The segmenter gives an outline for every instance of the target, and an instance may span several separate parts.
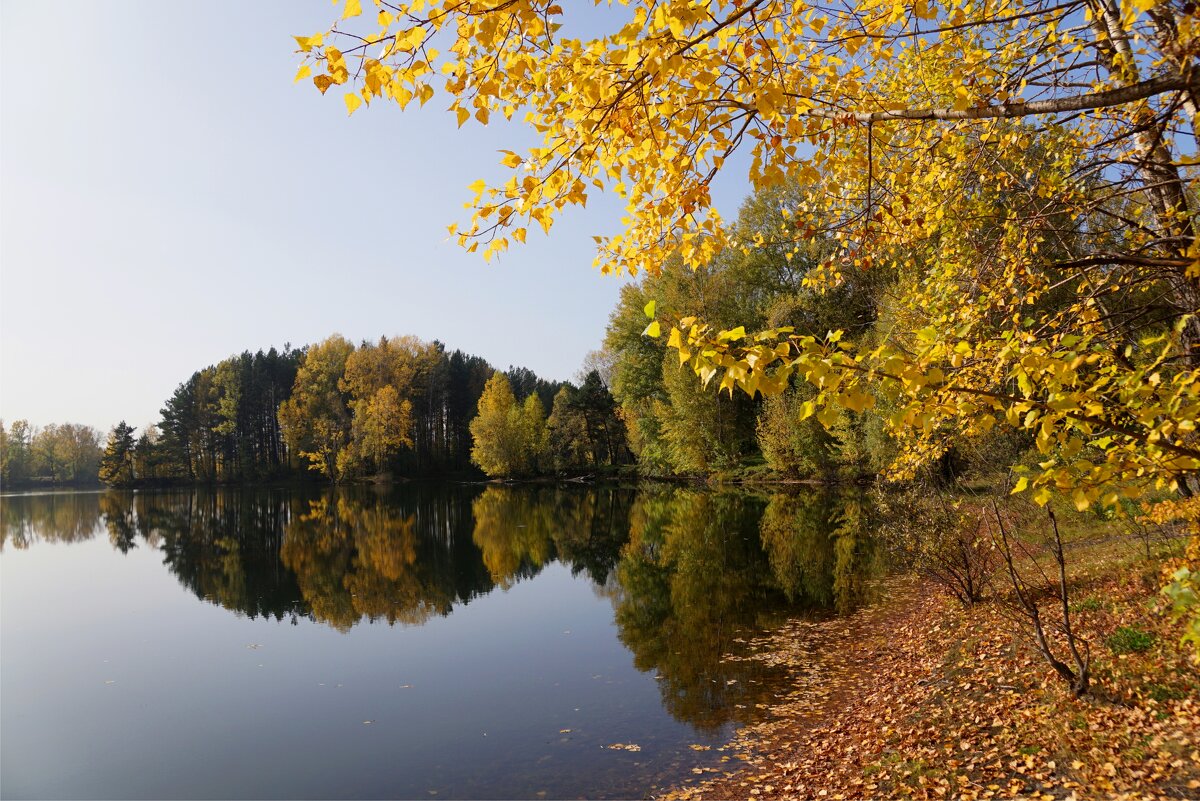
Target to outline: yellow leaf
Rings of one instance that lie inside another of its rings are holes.
[[[299,69],[294,79],[294,83],[298,82],[306,77],[311,76],[311,66],[307,64],[303,64]]]
[[[353,113],[362,103],[362,99],[355,93],[349,93],[344,96],[344,100],[348,110],[348,115]]]
[[[348,19],[362,14],[361,0],[347,0],[343,14],[341,19]]]
[[[477,196],[482,194],[486,186],[486,182],[482,179],[480,179],[469,185],[468,189]]]
[[[645,305],[644,310],[645,316],[652,320],[655,318],[656,308],[656,300],[651,300]]]
[[[458,127],[461,128],[470,117],[470,112],[465,108],[460,106],[456,108],[457,122]]]
[[[320,46],[323,42],[323,34],[319,33],[313,36],[307,37],[294,36],[293,37],[302,51],[306,52],[310,52],[314,46]]]
[[[658,321],[653,321],[648,324],[642,333],[646,336],[654,338],[658,338],[662,332]]]
[[[839,402],[845,407],[856,413],[860,413],[865,409],[874,406],[874,398],[867,393],[855,390],[850,390],[839,397]]]
[[[326,74],[314,76],[313,82],[323,95],[329,87],[335,83],[332,77]]]

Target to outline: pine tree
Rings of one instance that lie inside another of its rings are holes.
[[[110,431],[106,448],[100,462],[99,475],[101,480],[108,484],[116,486],[127,486],[133,483],[137,478],[134,466],[135,439],[133,435],[135,428],[122,421]]]

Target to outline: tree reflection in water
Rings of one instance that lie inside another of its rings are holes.
[[[68,492],[5,496],[0,497],[0,553],[7,547],[23,550],[40,541],[51,542],[81,542],[96,536],[100,520],[100,493],[88,492]]]
[[[126,554],[141,543],[162,553],[165,566],[197,597],[249,617],[317,621],[345,632],[361,622],[418,625],[492,591],[530,579],[555,560],[588,579],[612,603],[620,641],[631,651],[635,666],[657,677],[664,705],[675,717],[707,732],[729,723],[753,721],[784,677],[763,661],[743,659],[756,635],[786,614],[847,612],[862,602],[881,567],[879,553],[867,533],[867,510],[860,497],[811,491],[767,494],[674,487],[465,486],[421,484],[385,489],[354,487],[319,490],[215,490],[10,496],[2,500],[0,547],[28,548],[40,541],[78,542],[104,533],[114,548]]]

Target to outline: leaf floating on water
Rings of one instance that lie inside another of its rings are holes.
[[[560,729],[559,732],[561,734],[571,733],[572,729],[566,728],[568,729]]]
[[[613,750],[621,750],[633,752],[637,752],[641,750],[640,745],[629,743],[631,744],[616,743],[611,745],[607,746],[608,749]]]
[[[691,744],[689,748],[696,751],[706,751],[711,750],[711,747],[707,745]]]
[[[375,723],[376,721],[372,719],[373,720],[364,720],[363,723],[365,725],[370,725]]]

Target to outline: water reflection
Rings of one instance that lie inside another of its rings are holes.
[[[101,493],[76,493],[72,492],[0,497],[0,553],[7,547],[25,549],[37,542],[79,542],[90,539],[96,535],[101,513],[99,504]]]
[[[344,631],[363,619],[417,625],[436,615],[448,615],[455,605],[491,591],[492,584],[471,541],[471,518],[458,493],[442,492],[419,495],[344,491],[294,504],[296,513],[287,525],[279,559],[295,575],[312,618]]]
[[[506,590],[519,580],[533,576],[547,563],[556,559],[568,564],[575,575],[584,573],[599,587],[603,587],[616,566],[622,546],[629,537],[628,520],[634,493],[613,488],[587,489],[548,487],[511,487],[496,486],[487,488],[472,502],[473,540],[479,549],[492,581]]]
[[[166,568],[195,596],[250,618],[309,619],[343,631],[366,622],[417,626],[497,589],[508,590],[558,561],[592,582],[596,594],[611,601],[619,639],[631,653],[636,667],[656,677],[664,707],[677,719],[710,734],[729,722],[754,721],[780,679],[779,669],[742,658],[755,632],[797,609],[847,611],[863,601],[880,564],[867,532],[866,510],[857,496],[812,492],[760,494],[662,486],[639,489],[616,488],[413,485],[384,490],[358,487],[308,491],[201,491],[10,496],[2,498],[0,548],[29,548],[39,542],[75,542],[103,535],[122,554],[141,547],[160,551]]]

